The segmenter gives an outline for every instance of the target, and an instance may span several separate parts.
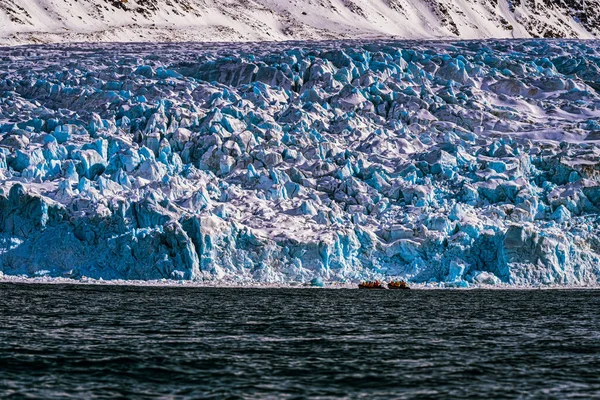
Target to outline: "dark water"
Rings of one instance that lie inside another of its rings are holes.
[[[178,398],[302,398],[306,397],[423,398],[585,398],[600,397],[600,291],[394,291],[168,288],[25,285],[0,284],[0,396],[47,398],[75,397]]]

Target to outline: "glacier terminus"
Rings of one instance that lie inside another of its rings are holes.
[[[600,278],[600,42],[528,39],[464,41],[360,41],[211,44],[73,44],[0,48],[0,271],[5,275],[144,280],[162,279],[284,283],[289,282],[354,282],[366,279],[404,278],[411,282],[460,287],[472,285],[597,285]]]

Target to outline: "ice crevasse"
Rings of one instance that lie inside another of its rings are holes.
[[[229,280],[243,282],[310,282],[397,278],[463,287],[473,284],[535,284],[596,285],[600,276],[600,185],[599,181],[600,99],[600,48],[596,42],[522,40],[518,41],[416,42],[337,42],[223,46],[200,44],[138,45],[130,44],[30,46],[0,49],[0,271],[8,275],[137,279]]]

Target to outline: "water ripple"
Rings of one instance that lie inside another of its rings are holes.
[[[198,398],[441,398],[533,398],[600,397],[600,298],[597,291],[391,291],[323,290],[114,287],[0,284],[0,396],[42,398],[153,398],[157,397]]]

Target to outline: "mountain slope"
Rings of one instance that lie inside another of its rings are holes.
[[[592,10],[600,10],[600,0],[562,0],[558,1],[540,0],[277,0],[0,0],[0,43],[9,45],[29,43],[85,41],[244,41],[387,37],[416,38],[496,38],[531,37],[595,38],[600,32],[598,15]]]

